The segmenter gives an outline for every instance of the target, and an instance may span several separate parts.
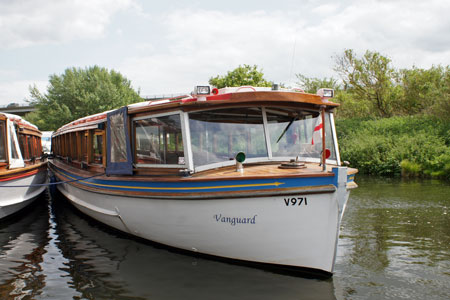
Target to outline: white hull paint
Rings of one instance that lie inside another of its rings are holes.
[[[345,204],[350,193],[344,186],[344,191],[309,195],[203,200],[175,200],[117,196],[90,192],[68,184],[62,184],[57,187],[80,211],[99,221],[117,229],[145,239],[182,249],[220,257],[292,267],[310,268],[332,273],[339,233],[339,226]],[[306,199],[307,204],[296,201],[296,205],[286,204],[293,197]],[[338,193],[341,198],[338,204],[337,198]]]
[[[0,182],[0,186],[2,194],[0,198],[0,219],[4,218],[17,212],[33,202],[45,189],[45,186],[29,186],[35,184],[42,184],[47,182],[47,172],[38,172],[37,174],[22,178],[8,181],[4,182]],[[27,186],[25,187],[14,187],[16,186]],[[4,187],[9,185],[10,187]],[[5,188],[1,188],[2,186]]]

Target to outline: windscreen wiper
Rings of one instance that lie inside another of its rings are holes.
[[[278,143],[290,127],[291,126],[293,122],[297,120],[298,116],[294,116],[296,117],[293,117],[289,123],[283,131],[278,139],[276,143]]]

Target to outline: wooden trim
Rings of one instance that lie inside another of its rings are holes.
[[[347,168],[347,175],[353,175],[358,173],[358,169],[354,168]]]
[[[13,169],[9,170],[2,170],[2,172],[0,174],[0,178],[2,178],[17,174],[31,171],[32,170],[40,168],[45,169],[47,168],[47,162],[45,161],[46,162],[42,162],[31,165],[28,165],[22,168]]]
[[[156,111],[161,112],[171,111],[177,109],[194,106],[203,107],[214,106],[222,104],[236,104],[264,102],[269,102],[275,105],[280,102],[303,104],[311,106],[317,106],[324,105],[331,108],[338,107],[340,104],[329,101],[325,103],[319,95],[312,94],[293,92],[267,91],[257,91],[253,92],[248,92],[224,94],[215,96],[207,96],[207,101],[188,101],[183,103],[181,100],[177,100],[160,104],[135,107],[129,107],[129,114],[138,114],[146,112],[152,112]],[[225,95],[230,95],[228,99],[223,100]]]
[[[19,133],[28,135],[37,136],[39,138],[41,138],[42,134],[41,132],[34,130],[22,127],[19,127]]]

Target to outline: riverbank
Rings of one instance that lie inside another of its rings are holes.
[[[349,161],[351,166],[359,169],[360,173],[388,176],[423,177],[440,178],[450,180],[450,122],[439,120],[429,116],[405,116],[380,119],[336,119],[336,124],[340,146],[341,157],[343,161]]]

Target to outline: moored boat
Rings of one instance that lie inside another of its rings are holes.
[[[213,256],[259,264],[276,269],[293,271],[309,269],[329,274],[333,272],[340,223],[350,191],[355,186],[354,177],[356,170],[341,165],[334,123],[333,110],[339,105],[328,100],[333,96],[333,90],[321,89],[316,95],[298,91],[248,87],[215,89],[203,85],[188,96],[134,104],[115,110],[86,117],[67,124],[56,131],[51,139],[54,157],[48,166],[60,182],[58,189],[81,211],[107,225],[136,236],[169,246]]]
[[[45,189],[45,184],[47,180],[47,166],[46,159],[43,155],[41,143],[41,133],[37,127],[18,116],[4,113],[0,113],[0,190],[1,194],[0,201],[0,219],[15,213],[29,204],[37,198]]]

